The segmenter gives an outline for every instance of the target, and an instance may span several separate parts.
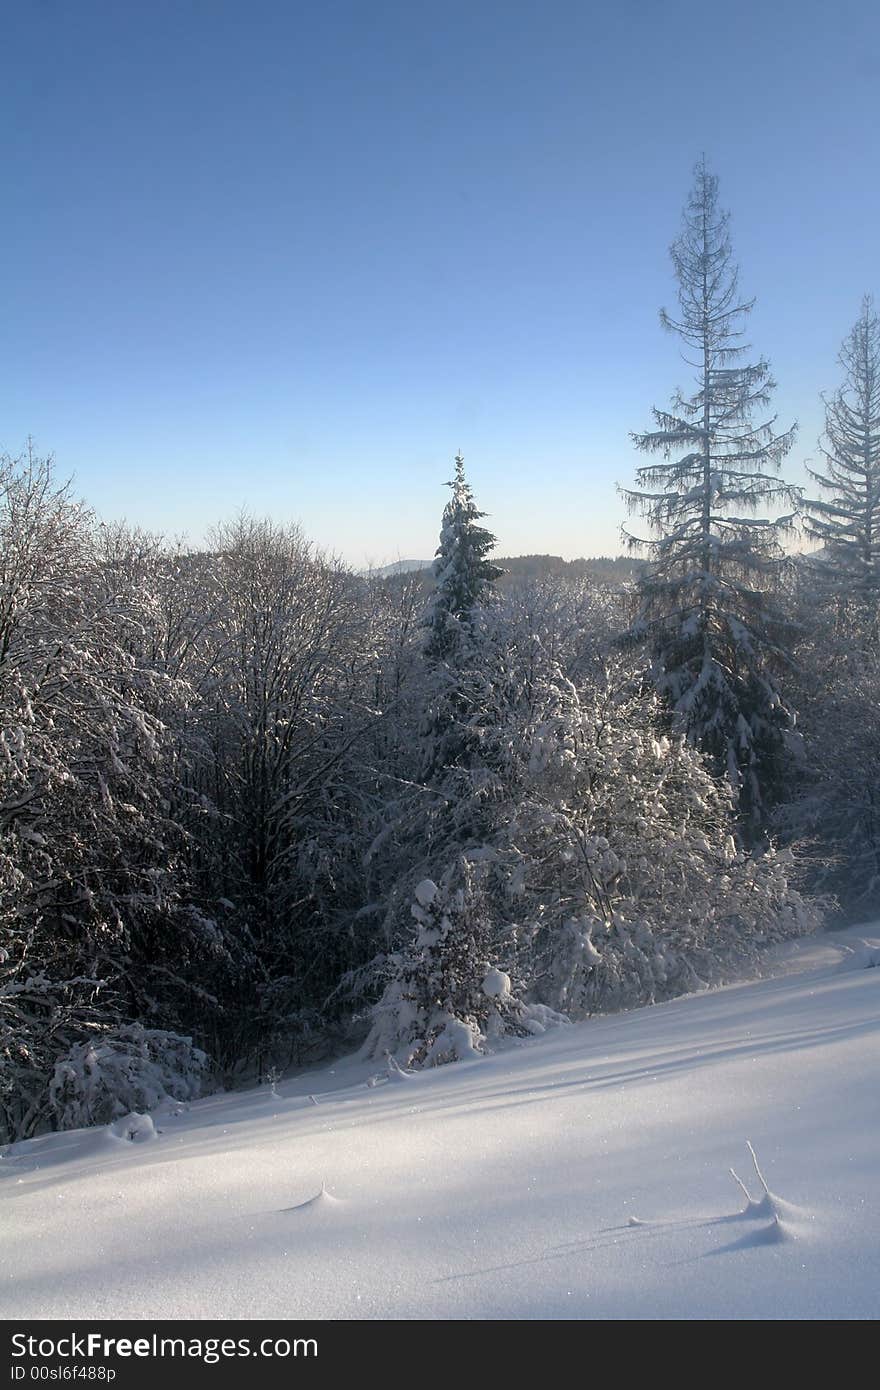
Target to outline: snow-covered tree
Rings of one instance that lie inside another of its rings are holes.
[[[420,736],[421,758],[420,781],[438,788],[441,781],[448,783],[441,794],[448,805],[476,805],[468,795],[468,784],[481,781],[487,745],[486,713],[481,696],[482,675],[492,660],[486,638],[486,616],[494,597],[494,583],[502,571],[487,558],[497,541],[479,522],[485,514],[476,507],[460,453],[455,460],[455,476],[448,485],[453,493],[442,515],[440,540],[433,568],[433,587],[424,620],[425,636],[423,651],[425,669]],[[479,839],[485,832],[479,816],[469,828],[460,821],[459,829],[465,840]]]
[[[880,649],[869,627],[870,614],[860,597],[841,595],[841,602],[829,607],[824,583],[817,591],[814,565],[806,558],[798,567],[802,583],[798,599],[802,638],[796,652],[796,693],[805,748],[804,767],[793,796],[779,808],[776,819],[781,836],[798,843],[810,890],[834,895],[844,915],[866,917],[876,912],[880,885]]]
[[[825,400],[825,432],[819,446],[824,459],[824,470],[808,470],[822,490],[821,495],[806,502],[808,534],[823,548],[811,561],[824,593],[832,595],[840,609],[857,609],[875,632],[880,601],[880,322],[870,297],[865,296],[859,318],[841,347],[839,361],[844,373],[843,383],[831,398]]]
[[[718,980],[772,940],[814,929],[819,913],[792,887],[793,867],[789,854],[748,855],[735,841],[732,792],[709,774],[703,755],[679,734],[661,735],[657,696],[646,699],[635,673],[614,659],[587,681],[573,682],[549,665],[540,690],[519,715],[505,827],[495,846],[507,873],[508,911],[517,921],[515,972],[529,983],[528,997],[575,1016],[651,1002]]]
[[[458,455],[450,502],[445,507],[425,626],[414,735],[415,761],[403,795],[396,790],[367,859],[393,844],[387,918],[392,953],[381,964],[388,981],[379,1005],[372,1046],[407,1047],[415,1036],[421,1041],[410,1053],[417,1064],[461,1056],[465,1037],[479,1047],[485,1021],[494,1008],[498,1028],[520,1008],[513,996],[490,1009],[481,983],[498,950],[504,951],[507,924],[494,909],[490,849],[501,792],[502,750],[494,737],[498,710],[492,692],[500,654],[490,629],[492,584],[501,571],[486,558],[496,539],[478,523],[484,514],[477,509]],[[416,927],[404,919],[404,904],[415,890],[417,901],[412,911]],[[447,1045],[454,1034],[459,1043]]]
[[[509,978],[517,1013],[507,1015],[508,1028],[533,1032],[565,1013],[576,1016],[650,1002],[723,979],[773,940],[813,929],[820,915],[794,888],[795,867],[788,852],[750,856],[736,841],[732,791],[710,775],[703,754],[677,733],[661,733],[659,696],[646,697],[637,674],[617,655],[582,665],[579,640],[561,640],[558,612],[518,594],[494,606],[484,628],[485,664],[471,672],[473,700],[480,704],[483,760],[399,799],[397,816],[376,835],[375,858],[384,865],[390,950],[377,964],[386,981],[371,1040],[373,1050],[407,1051],[414,1039],[423,1040],[427,1007],[422,991],[435,1001],[438,961],[448,944],[470,962],[468,999],[438,1010],[469,1020],[487,961]],[[430,914],[407,934],[408,905],[421,882],[447,882],[430,870],[435,863],[454,872],[458,854],[479,877],[479,912],[447,916],[454,929],[435,937]],[[572,663],[574,679],[552,653]]]
[[[144,664],[135,633],[143,633],[141,599],[107,571],[92,516],[55,477],[51,461],[29,453],[0,465],[0,1054],[0,1118],[8,1132],[25,1135],[49,1120],[48,1082],[57,1059],[78,1043],[127,1020],[148,1019],[158,1032],[176,1022],[193,999],[193,975],[217,947],[217,930],[192,900],[186,865],[186,834],[171,812],[170,785],[174,766],[166,716],[173,705],[185,706],[185,691]]]
[[[427,878],[416,885],[411,910],[416,929],[404,949],[387,962],[391,978],[374,1013],[374,1024],[365,1049],[368,1056],[390,1053],[405,1065],[425,1066],[463,1059],[483,1051],[491,1040],[511,1032],[525,1032],[523,1007],[512,992],[510,977],[493,962],[492,920],[478,890],[478,870],[464,857],[448,868],[439,885]]]
[[[187,551],[125,526],[102,526],[35,454],[0,461],[0,1135],[20,1138],[50,1126],[119,1121],[166,1098],[189,1098],[216,1075],[248,1075],[338,1043],[378,995],[371,1046],[418,1065],[487,1051],[502,1036],[537,1032],[560,1016],[660,997],[718,975],[719,963],[798,923],[784,862],[769,853],[752,862],[729,839],[729,799],[707,775],[699,753],[678,737],[659,737],[653,705],[607,676],[605,656],[621,596],[581,580],[514,583],[496,592],[490,546],[458,462],[425,640],[423,583],[364,579],[318,552],[296,529],[242,517],[217,532],[210,552]]]
[[[53,1121],[62,1129],[111,1122],[133,1113],[148,1112],[167,1100],[187,1102],[198,1097],[209,1066],[208,1057],[187,1038],[165,1031],[150,1030],[137,1023],[102,1032],[74,1045],[55,1065],[48,1091]]]
[[[222,1041],[223,1061],[232,1068],[243,1055],[285,1065],[303,1038],[320,1028],[320,1005],[352,961],[343,927],[361,904],[358,836],[359,794],[351,779],[353,750],[377,716],[368,698],[376,664],[362,584],[343,566],[318,552],[297,528],[243,516],[217,530],[204,582],[215,611],[212,626],[215,652],[199,718],[207,755],[194,769],[195,787],[206,803],[206,831],[202,847],[204,877],[227,903],[244,971],[230,1006],[235,1023]]]
[[[496,544],[496,538],[478,523],[486,515],[477,507],[464,473],[464,462],[460,452],[455,459],[455,475],[449,483],[452,495],[443,513],[439,545],[433,567],[434,588],[426,618],[425,653],[428,661],[454,663],[462,658],[472,640],[479,613],[501,571],[487,557]]]
[[[729,215],[718,207],[718,181],[702,160],[697,166],[681,233],[670,249],[678,286],[679,314],[660,313],[663,325],[681,339],[697,380],[692,392],[677,391],[670,410],[654,410],[655,429],[633,436],[637,449],[663,458],[637,470],[637,488],[625,493],[630,509],[646,514],[651,534],[646,538],[627,536],[632,547],[645,550],[651,563],[638,586],[641,607],[630,636],[650,642],[655,683],[672,715],[673,727],[707,752],[717,773],[730,779],[746,832],[756,833],[785,776],[791,721],[780,694],[779,681],[787,656],[787,626],[771,595],[783,559],[780,540],[792,516],[757,516],[762,507],[796,506],[798,492],[778,477],[779,464],[793,443],[794,429],[779,433],[765,412],[775,383],[764,359],[747,361],[742,327],[754,303],[741,298],[729,233]]]

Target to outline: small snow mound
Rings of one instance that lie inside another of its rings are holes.
[[[483,1040],[475,1024],[449,1015],[441,1016],[443,1027],[435,1036],[425,1059],[426,1065],[438,1065],[450,1061],[461,1061],[474,1058],[480,1055],[480,1045]]]
[[[141,1114],[137,1112],[131,1112],[125,1116],[111,1123],[108,1127],[108,1132],[118,1139],[134,1143],[140,1143],[152,1141],[158,1137],[152,1117],[148,1114]]]
[[[414,895],[418,904],[424,908],[429,907],[434,901],[439,891],[435,882],[430,879],[424,879],[416,887]]]
[[[758,1221],[764,1224],[751,1227],[735,1240],[720,1247],[710,1253],[717,1255],[755,1247],[773,1245],[798,1239],[803,1226],[799,1224],[799,1218],[806,1217],[811,1220],[811,1215],[777,1197],[768,1187],[752,1144],[745,1141],[762,1194],[753,1198],[746,1184],[731,1167],[729,1173],[747,1200],[745,1207],[735,1214],[712,1218],[705,1222],[696,1223],[711,1226],[723,1224]],[[633,1215],[628,1217],[627,1226],[637,1228],[652,1224]]]
[[[487,972],[482,983],[483,993],[490,998],[508,998],[511,994],[511,981],[509,976],[499,969],[492,967]]]
[[[765,1227],[743,1238],[742,1245],[770,1245],[788,1242],[796,1238],[793,1231],[777,1217]]]
[[[720,1247],[712,1253],[717,1256],[738,1251],[787,1243],[796,1240],[795,1233],[788,1224],[780,1221],[777,1216],[769,1224],[748,1231],[734,1241]]]
[[[537,1004],[531,1004],[526,1007],[520,1021],[523,1027],[531,1034],[535,1036],[542,1035],[552,1028],[570,1026],[571,1020],[566,1016],[545,1005]]]
[[[320,1190],[313,1196],[298,1204],[282,1209],[286,1213],[301,1213],[318,1210],[329,1209],[342,1205],[341,1200],[328,1192],[323,1181]]]
[[[746,1141],[757,1179],[762,1189],[761,1198],[753,1197],[746,1185],[731,1167],[731,1175],[746,1197],[746,1206],[738,1215],[738,1219],[746,1220],[757,1219],[768,1220],[768,1225],[745,1236],[732,1247],[724,1248],[742,1248],[752,1245],[773,1244],[796,1239],[797,1235],[794,1224],[798,1217],[810,1215],[780,1198],[769,1189],[751,1142]]]

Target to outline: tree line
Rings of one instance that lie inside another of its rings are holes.
[[[880,461],[880,325],[869,298],[841,351],[842,383],[829,398],[814,497],[805,499],[779,475],[795,433],[775,425],[770,367],[742,341],[751,302],[742,297],[717,180],[701,161],[672,252],[680,308],[662,319],[686,346],[694,379],[634,442],[649,455],[626,499],[648,526],[629,540],[646,561],[635,574],[526,570],[503,578],[459,456],[456,460],[427,598],[420,576],[362,576],[322,553],[295,527],[243,516],[217,529],[204,549],[174,547],[133,527],[103,525],[35,451],[0,461],[0,1112],[5,1139],[97,1121],[270,1074],[329,1050],[360,1045],[383,1066],[436,1065],[599,1012],[669,997],[728,977],[769,943],[814,928],[829,912],[867,913],[880,883],[878,644]],[[792,558],[782,542],[801,523],[820,548]]]

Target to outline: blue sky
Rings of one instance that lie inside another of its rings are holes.
[[[773,365],[780,425],[801,421],[790,472],[799,481],[821,425],[818,393],[837,384],[836,353],[866,291],[880,292],[877,74],[880,69],[880,7],[872,3],[703,3],[411,0],[248,1],[35,0],[3,7],[0,155],[5,178],[0,448],[17,453],[29,433],[101,513],[196,539],[240,507],[301,523],[308,534],[356,564],[432,554],[453,454],[460,448],[503,552],[616,553],[623,512],[614,483],[630,484],[638,459],[628,439],[688,376],[656,313],[675,296],[667,251],[701,150],[719,175],[745,292],[757,298],[750,338]]]

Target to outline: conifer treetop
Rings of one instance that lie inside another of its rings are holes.
[[[742,296],[731,244],[728,213],[719,207],[718,180],[703,158],[697,163],[680,233],[670,250],[678,287],[678,314],[661,310],[661,323],[684,343],[683,358],[695,371],[694,390],[676,390],[669,409],[653,409],[654,429],[631,436],[638,450],[656,457],[636,470],[636,488],[623,491],[629,508],[646,516],[648,536],[624,534],[630,548],[646,552],[650,565],[639,582],[640,612],[630,637],[650,642],[657,683],[678,728],[710,755],[717,771],[727,775],[742,808],[755,820],[784,762],[788,720],[774,681],[787,660],[787,624],[767,593],[785,558],[780,539],[792,526],[800,492],[779,476],[781,462],[793,443],[796,427],[780,432],[769,410],[774,383],[765,359],[752,357],[743,334],[754,302]]]
[[[454,477],[446,484],[453,492],[443,511],[439,544],[433,565],[434,589],[426,620],[428,631],[425,649],[429,658],[442,660],[450,657],[461,636],[472,629],[477,612],[490,596],[492,584],[503,572],[487,558],[496,545],[496,537],[478,523],[486,514],[477,507],[464,472],[464,461],[460,452],[456,455]]]
[[[678,389],[668,410],[653,409],[655,429],[631,435],[639,451],[663,455],[663,460],[637,469],[637,489],[623,491],[630,510],[645,513],[652,538],[625,535],[631,549],[642,549],[659,559],[673,550],[677,559],[686,551],[690,562],[703,571],[704,581],[718,569],[724,547],[748,569],[763,569],[769,557],[768,547],[742,543],[758,527],[768,535],[782,533],[791,525],[791,515],[755,520],[754,515],[763,505],[797,507],[800,493],[777,476],[780,463],[794,442],[796,426],[777,433],[775,415],[754,424],[754,412],[767,410],[775,384],[765,358],[746,363],[745,321],[755,303],[742,297],[729,232],[730,214],[719,207],[718,180],[702,157],[696,166],[680,234],[669,249],[678,285],[679,316],[660,309],[661,324],[686,344],[685,360],[697,373],[697,389],[691,396]]]
[[[843,371],[843,382],[831,398],[824,398],[826,421],[820,447],[825,469],[807,469],[825,495],[807,502],[806,528],[809,535],[823,546],[823,553],[812,562],[821,581],[841,599],[867,600],[875,608],[880,597],[880,322],[871,296],[863,297],[860,316],[842,344],[838,359]]]

